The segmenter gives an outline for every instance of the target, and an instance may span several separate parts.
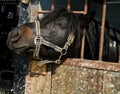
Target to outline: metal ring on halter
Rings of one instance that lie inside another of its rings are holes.
[[[40,44],[41,44],[42,40],[42,37],[40,36],[36,36],[34,40],[35,45]]]

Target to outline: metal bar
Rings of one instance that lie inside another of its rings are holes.
[[[87,13],[88,5],[87,6],[88,0],[85,0],[84,10],[82,11],[70,11],[71,7],[71,0],[68,0],[67,6],[67,10],[75,14],[86,14]],[[55,4],[55,0],[52,0],[51,10],[47,10],[43,11],[43,10],[37,12],[40,14],[46,14],[51,12],[55,9],[54,2]]]
[[[80,55],[81,53],[80,57],[83,59],[84,58],[84,54],[85,42],[86,29],[84,27],[83,32],[82,41],[81,45],[82,43],[81,48],[81,52]],[[84,15],[87,14],[88,6],[87,2],[88,4],[88,0],[85,0],[84,11],[83,15],[84,13]]]
[[[70,13],[71,7],[71,0],[68,0],[67,7],[67,9]]]
[[[72,13],[77,14],[86,14],[86,12],[84,11],[71,11]]]
[[[99,61],[91,60],[79,59],[75,59],[69,58],[62,63],[64,65],[66,65],[78,67],[88,68],[95,69],[103,70],[107,71],[111,71],[120,72],[120,64],[119,63],[109,62]]]
[[[85,0],[84,10],[84,14],[87,14],[88,8],[88,0]]]
[[[51,9],[51,11],[54,11],[55,7],[54,3],[55,5],[55,0],[52,0]]]
[[[106,11],[106,0],[104,0],[103,5],[102,12],[103,10],[102,16],[102,20],[101,29],[100,40],[99,53],[99,60],[102,60],[103,49],[104,37],[104,29],[105,25]]]
[[[82,60],[84,57],[84,51],[85,43],[85,39],[86,29],[84,27],[83,32],[82,40],[81,51],[81,55],[80,56]]]
[[[86,14],[86,12],[84,11],[71,11],[72,13],[77,14]],[[42,14],[46,14],[51,12],[53,11],[47,10],[43,11],[40,11],[37,13]]]

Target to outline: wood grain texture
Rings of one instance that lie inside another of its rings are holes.
[[[31,93],[24,93],[27,94],[119,94],[120,92],[120,73],[119,71],[115,71],[100,69],[86,67],[76,66],[71,66],[62,64],[60,65],[54,64],[50,65],[52,64],[48,65],[47,70],[49,70],[45,75],[41,75],[30,77],[26,79],[26,90],[28,90],[28,92],[31,88]],[[27,87],[27,81],[30,82],[28,85]],[[70,62],[74,62],[75,60],[74,60]],[[29,85],[30,83],[31,87],[29,87]],[[78,60],[76,61],[77,63],[78,61]],[[31,81],[28,80],[31,79]],[[64,61],[67,62],[69,61]],[[87,63],[89,62],[88,60]],[[92,62],[91,60],[90,62]]]

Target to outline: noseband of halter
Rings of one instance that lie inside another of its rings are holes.
[[[73,32],[70,33],[64,46],[63,48],[62,46],[62,48],[48,41],[44,40],[42,36],[41,37],[40,26],[40,22],[39,21],[35,21],[36,32],[36,36],[35,37],[34,42],[36,46],[33,56],[34,59],[39,60],[40,60],[39,55],[40,47],[41,45],[45,45],[55,50],[55,51],[60,53],[60,55],[58,59],[54,61],[45,60],[41,60],[39,64],[40,66],[47,63],[55,63],[60,64],[61,61],[60,60],[62,56],[67,54],[68,47],[72,44],[74,39],[74,35]]]

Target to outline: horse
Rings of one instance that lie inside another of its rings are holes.
[[[100,36],[101,22],[94,19],[95,13],[96,12],[91,12],[84,15],[82,14],[73,14],[72,12],[68,12],[66,9],[60,8],[61,9],[57,9],[52,12],[48,14],[40,20],[36,20],[35,22],[30,22],[16,27],[16,28],[9,32],[7,43],[8,48],[13,52],[17,54],[27,53],[29,55],[33,55],[34,59],[40,60],[44,60],[55,61],[55,63],[60,63],[61,60],[64,60],[68,58],[80,58],[81,47],[82,43],[81,43],[84,27],[86,30],[85,40],[84,57],[85,59],[98,60],[99,46]],[[120,34],[119,30],[117,30],[113,28],[106,22],[105,26],[104,43],[102,59],[103,61],[118,62],[119,56],[119,52]]]

